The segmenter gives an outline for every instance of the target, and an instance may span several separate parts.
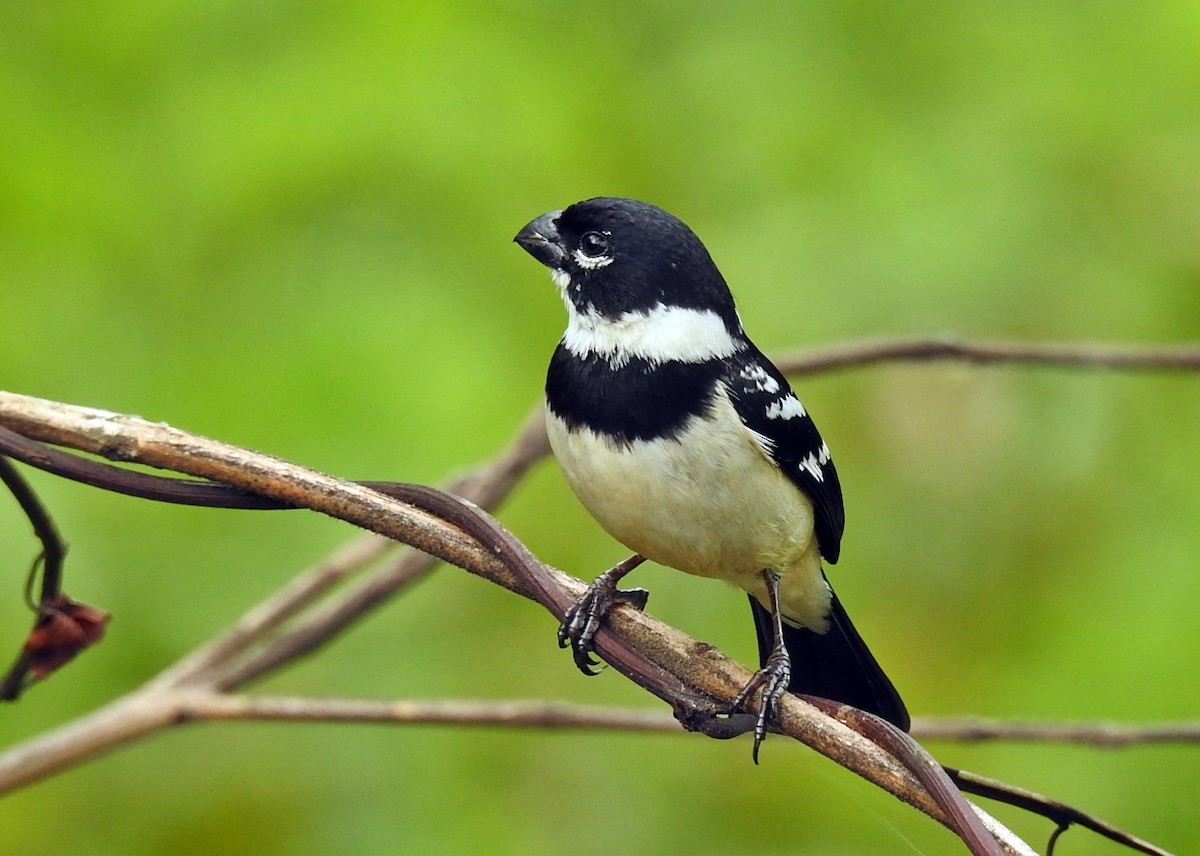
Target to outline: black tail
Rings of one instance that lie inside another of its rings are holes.
[[[857,632],[835,594],[833,593],[827,633],[820,634],[808,629],[784,625],[784,644],[791,658],[792,677],[788,689],[794,693],[811,695],[844,703],[879,716],[905,731],[909,731],[910,719],[905,706],[898,693]],[[755,598],[750,597],[760,651],[760,663],[765,663],[773,644],[772,616]]]

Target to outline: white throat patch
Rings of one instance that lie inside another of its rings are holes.
[[[568,297],[567,302],[569,321],[562,343],[573,355],[583,358],[594,354],[607,359],[616,369],[639,357],[655,365],[672,361],[694,363],[727,357],[742,349],[744,344],[730,335],[719,315],[709,310],[666,306],[660,303],[648,311],[626,312],[616,319],[606,318],[590,307],[584,313],[577,310]]]

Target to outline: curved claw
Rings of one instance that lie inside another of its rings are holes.
[[[752,756],[755,764],[758,763],[760,746],[766,737],[768,725],[777,719],[780,699],[787,692],[791,676],[791,664],[785,650],[779,649],[770,656],[762,668],[756,672],[734,699],[731,705],[732,710],[745,710],[746,701],[757,695],[759,700],[759,710],[755,723]]]
[[[640,610],[647,604],[649,593],[644,589],[618,590],[615,586],[601,583],[602,576],[569,608],[563,621],[558,630],[559,648],[571,647],[575,664],[584,674],[593,675],[600,673],[595,667],[603,665],[593,657],[595,636],[605,615],[615,604],[626,603]]]
[[[597,675],[600,670],[595,668],[603,664],[593,657],[595,636],[605,615],[617,603],[626,603],[641,611],[648,601],[649,592],[643,589],[620,590],[615,587],[619,579],[641,561],[640,557],[635,557],[616,566],[597,577],[580,598],[567,610],[563,621],[558,630],[557,636],[560,648],[571,647],[575,664],[585,675]]]
[[[779,599],[779,580],[777,574],[764,570],[763,575],[771,601],[772,628],[774,640],[772,650],[763,665],[751,678],[732,702],[732,710],[743,709],[748,699],[757,694],[759,699],[759,708],[754,731],[755,736],[752,754],[754,764],[758,763],[760,746],[765,739],[768,725],[777,720],[780,700],[788,690],[791,678],[791,659],[783,640],[783,629]]]

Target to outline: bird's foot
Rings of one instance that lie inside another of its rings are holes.
[[[754,729],[753,761],[757,765],[760,746],[765,739],[768,727],[777,721],[780,699],[787,692],[791,676],[791,662],[787,651],[780,645],[773,650],[763,667],[756,672],[731,703],[731,712],[745,711],[748,700],[756,697],[758,701],[758,712]]]
[[[639,588],[624,590],[616,588],[620,579],[644,561],[641,556],[634,555],[599,575],[576,602],[567,610],[563,621],[558,630],[559,648],[571,647],[575,664],[586,675],[598,675],[600,662],[593,657],[595,636],[605,615],[615,604],[626,603],[639,610],[643,610],[649,598],[649,591]]]

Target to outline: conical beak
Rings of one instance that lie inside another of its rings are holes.
[[[565,253],[557,227],[557,220],[563,211],[557,210],[545,214],[530,222],[515,236],[514,241],[541,263],[552,269],[560,269]]]

